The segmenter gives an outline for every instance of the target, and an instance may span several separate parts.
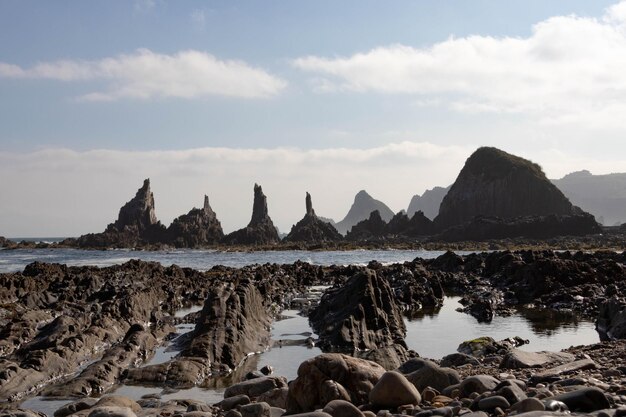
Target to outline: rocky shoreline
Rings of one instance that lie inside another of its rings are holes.
[[[103,268],[31,263],[20,273],[0,274],[0,406],[0,415],[27,417],[38,413],[18,408],[21,400],[36,394],[51,398],[75,399],[54,416],[199,416],[264,417],[303,413],[321,417],[320,409],[334,417],[403,414],[425,417],[466,415],[472,417],[541,411],[540,415],[559,411],[590,412],[606,409],[601,415],[623,415],[626,397],[626,252],[562,252],[546,251],[486,252],[460,256],[450,251],[434,259],[386,265],[373,261],[366,266],[316,266],[301,262],[287,265],[267,264],[239,268],[215,267],[206,272],[139,261]],[[605,343],[574,347],[560,353],[531,354],[516,350],[517,340],[496,341],[479,337],[441,360],[427,360],[407,348],[402,314],[443,303],[444,294],[461,294],[465,312],[484,322],[522,306],[572,312],[595,320]],[[121,383],[177,388],[192,387],[240,369],[248,354],[265,350],[269,344],[269,327],[281,310],[292,305],[305,309],[319,338],[315,343],[326,353],[302,363],[295,381],[254,371],[227,389],[224,401],[217,405],[193,401],[144,398],[138,401],[112,396],[95,399]],[[179,320],[194,322],[194,330],[176,342],[179,353],[166,363],[144,366],[156,349],[170,339]],[[313,285],[330,286],[319,303],[300,297]],[[172,315],[177,309],[203,303],[203,309],[183,320]]]

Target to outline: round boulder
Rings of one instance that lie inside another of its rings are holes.
[[[372,404],[379,407],[389,407],[394,408],[408,404],[415,405],[421,403],[421,396],[418,390],[412,383],[408,381],[406,377],[400,373],[395,371],[389,371],[384,373],[376,384],[369,393],[369,399]]]

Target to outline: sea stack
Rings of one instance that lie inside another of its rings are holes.
[[[345,218],[336,224],[336,227],[339,232],[345,235],[351,228],[359,222],[368,218],[373,211],[378,210],[381,218],[386,222],[390,221],[394,215],[393,211],[384,203],[371,197],[365,190],[361,190],[355,196],[354,201]]]
[[[227,244],[238,245],[262,245],[275,244],[280,241],[277,230],[268,214],[267,199],[262,190],[261,185],[254,184],[254,197],[252,217],[250,222],[247,227],[243,228],[231,233],[224,238],[223,242]]]
[[[579,213],[561,191],[547,179],[540,166],[532,162],[492,147],[481,147],[469,157],[453,185],[442,201],[435,223],[441,229],[467,222],[478,216],[491,216],[507,219],[526,216],[569,215]]]
[[[186,214],[175,219],[169,227],[167,232],[169,242],[175,246],[181,248],[189,248],[204,247],[218,244],[222,240],[224,236],[220,221],[217,218],[216,214],[210,206],[208,196],[205,195],[203,209],[194,208]]]
[[[342,240],[341,234],[329,223],[323,221],[316,215],[313,208],[310,194],[307,191],[305,201],[306,212],[303,219],[293,226],[289,234],[284,240],[286,242],[306,242],[317,243],[330,242]]]
[[[157,220],[153,193],[151,192],[149,179],[145,179],[141,188],[137,191],[135,196],[120,209],[118,219],[113,223],[109,224],[103,233],[84,235],[75,240],[78,247],[116,247],[129,248],[149,244],[162,243],[165,239],[166,228]]]

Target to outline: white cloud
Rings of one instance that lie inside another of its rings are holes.
[[[23,68],[16,65],[0,62],[0,77],[15,78],[49,79],[69,82],[73,81],[106,80],[110,82],[108,90],[89,93],[79,98],[89,101],[117,100],[122,98],[141,99],[148,99],[156,97],[175,97],[188,99],[211,95],[216,95],[245,98],[265,98],[277,95],[287,86],[286,81],[276,77],[261,69],[253,67],[242,61],[228,60],[221,60],[208,53],[192,50],[182,51],[172,55],[159,54],[146,49],[140,49],[133,53],[94,61],[76,60],[63,60],[39,63],[30,68]]]
[[[155,8],[156,4],[156,0],[135,0],[134,3],[134,8],[135,12],[144,13],[146,13],[150,11]]]
[[[530,36],[524,38],[477,36],[449,39],[426,48],[416,48],[404,45],[390,45],[345,57],[329,57],[309,56],[298,58],[291,63],[294,67],[313,74],[311,81],[317,92],[371,92],[383,94],[410,94],[418,97],[417,103],[439,103],[444,100],[451,109],[464,112],[499,112],[532,114],[544,123],[556,123],[560,119],[600,125],[615,124],[614,114],[626,114],[626,1],[622,1],[608,9],[602,19],[562,16],[550,18],[535,25]]]

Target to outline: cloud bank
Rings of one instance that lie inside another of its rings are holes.
[[[464,112],[528,113],[541,116],[545,123],[554,123],[580,121],[604,125],[623,124],[618,115],[626,110],[626,2],[621,2],[607,10],[603,18],[599,19],[570,16],[552,17],[533,26],[531,35],[524,38],[477,36],[449,39],[426,48],[416,48],[404,45],[390,45],[344,57],[305,56],[292,61],[293,67],[316,75],[311,80],[318,92],[348,92],[416,95],[419,103],[445,104],[451,109]]]
[[[94,61],[78,60],[63,60],[39,63],[29,68],[23,68],[17,65],[0,62],[0,77],[19,79],[47,79],[67,82],[100,80],[109,81],[108,90],[89,93],[79,98],[88,101],[111,101],[125,98],[136,99],[148,99],[157,97],[174,97],[187,99],[215,95],[242,98],[268,98],[276,95],[286,88],[287,82],[261,69],[253,67],[242,61],[228,60],[221,60],[208,53],[192,50],[182,51],[172,55],[159,54],[146,49],[140,49],[131,54],[126,54]]]

